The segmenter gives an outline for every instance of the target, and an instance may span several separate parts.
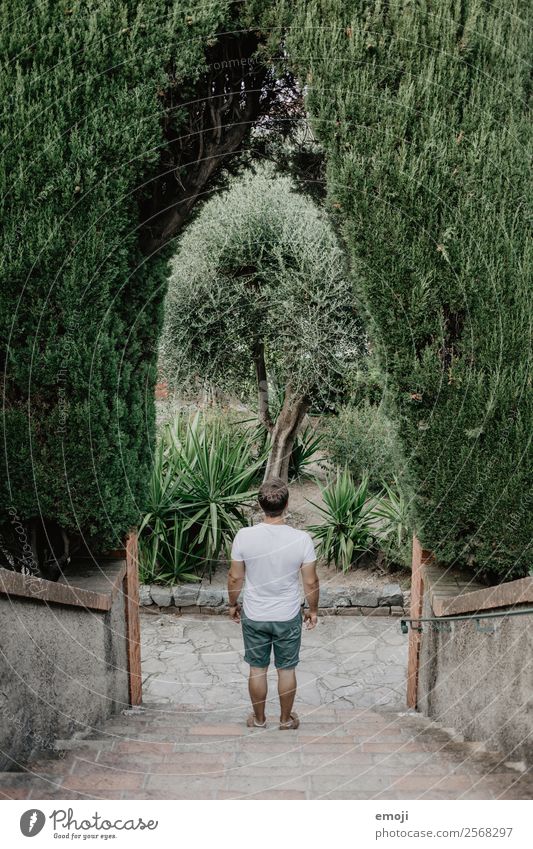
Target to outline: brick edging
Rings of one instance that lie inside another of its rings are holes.
[[[432,610],[436,616],[445,616],[465,614],[491,610],[503,607],[513,607],[517,605],[533,603],[533,577],[528,577],[489,587],[481,585],[462,576],[447,577],[447,573],[432,564],[424,565],[424,578],[429,595]]]
[[[121,588],[126,569],[125,561],[108,562],[104,573],[109,577],[109,588],[104,591],[89,589],[93,579],[82,574],[86,570],[94,570],[95,562],[88,559],[86,563],[81,561],[73,564],[71,572],[66,572],[65,577],[56,582],[32,575],[25,575],[0,567],[0,594],[28,599],[38,602],[80,607],[102,611],[110,610],[116,595]],[[78,573],[74,570],[78,566]]]

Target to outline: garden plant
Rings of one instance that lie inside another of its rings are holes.
[[[258,486],[258,473],[265,461],[265,454],[257,454],[254,433],[249,429],[238,432],[221,427],[219,420],[208,424],[199,413],[192,418],[180,414],[165,426],[157,444],[149,490],[148,510],[141,523],[139,540],[141,579],[147,582],[195,581],[204,574],[210,574],[219,556],[228,554],[228,547],[239,528],[249,523],[244,509],[256,495]]]
[[[3,418],[1,556],[2,565],[57,577],[78,545],[114,549],[139,522],[146,504],[155,444],[154,384],[170,257],[183,230],[182,250],[197,237],[202,203],[253,158],[253,151],[274,151],[268,136],[305,118],[312,129],[314,170],[300,170],[294,188],[326,178],[316,192],[322,207],[290,190],[292,205],[271,204],[291,221],[290,250],[267,225],[259,225],[264,252],[254,253],[264,195],[242,192],[240,212],[230,192],[211,236],[216,272],[206,256],[196,258],[210,284],[197,301],[191,292],[169,310],[176,321],[204,322],[212,336],[199,350],[218,367],[229,350],[228,380],[252,367],[260,390],[274,349],[272,332],[283,342],[271,365],[288,391],[279,420],[269,423],[266,396],[258,403],[273,439],[267,474],[286,473],[291,446],[305,411],[311,381],[330,389],[360,346],[359,316],[387,384],[387,407],[406,466],[401,482],[420,542],[444,564],[457,564],[501,581],[528,575],[531,554],[532,422],[530,327],[531,308],[529,215],[531,6],[523,0],[509,0],[503,7],[483,1],[365,0],[198,0],[189,11],[177,0],[107,0],[64,4],[15,0],[0,7],[1,166],[0,247]],[[260,272],[265,256],[278,289],[275,299]],[[299,157],[293,155],[279,158],[278,167],[291,170]],[[220,221],[226,215],[228,251],[221,246]],[[227,311],[219,307],[222,282],[228,293]]]
[[[292,181],[263,168],[234,182],[228,190],[208,203],[182,237],[173,265],[166,306],[166,315],[161,347],[161,365],[169,382],[182,386],[199,377],[212,383],[238,388],[255,376],[260,421],[269,435],[270,450],[264,477],[279,476],[287,481],[294,442],[311,403],[310,394],[344,382],[347,366],[364,350],[365,336],[355,308],[352,285],[342,250],[324,212],[312,201],[296,193]],[[283,388],[283,398],[275,417],[269,372],[273,372]]]

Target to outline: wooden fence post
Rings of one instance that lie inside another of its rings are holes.
[[[139,706],[142,702],[142,685],[140,635],[139,601],[138,554],[137,533],[131,532],[128,536],[126,542],[126,572],[124,581],[125,610],[128,668],[129,692],[130,705]]]
[[[411,593],[410,619],[416,619],[422,617],[424,588],[423,577],[423,565],[433,561],[433,556],[431,552],[422,549],[417,537],[413,534]],[[412,708],[417,708],[417,698],[420,656],[420,651],[422,632],[411,627],[409,631],[407,681],[407,707]]]

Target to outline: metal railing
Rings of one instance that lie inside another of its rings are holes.
[[[518,608],[499,612],[477,613],[436,617],[402,618],[400,621],[401,632],[407,634],[410,626],[411,629],[420,633],[423,632],[423,626],[419,623],[429,623],[433,630],[442,631],[451,631],[453,622],[472,620],[476,622],[476,630],[489,633],[494,632],[494,626],[492,622],[488,627],[481,625],[481,620],[488,620],[513,616],[533,614],[533,608]]]

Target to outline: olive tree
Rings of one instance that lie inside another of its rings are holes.
[[[171,385],[183,387],[201,379],[227,390],[241,385],[253,376],[257,388],[258,416],[271,435],[271,450],[264,478],[279,476],[287,480],[290,453],[299,428],[313,397],[342,385],[347,363],[359,354],[365,339],[354,301],[352,287],[343,252],[325,212],[310,199],[297,193],[290,177],[277,176],[265,166],[233,182],[227,191],[208,202],[183,236],[172,265],[161,350],[162,368]],[[283,385],[283,404],[275,417],[269,387],[272,375]]]

